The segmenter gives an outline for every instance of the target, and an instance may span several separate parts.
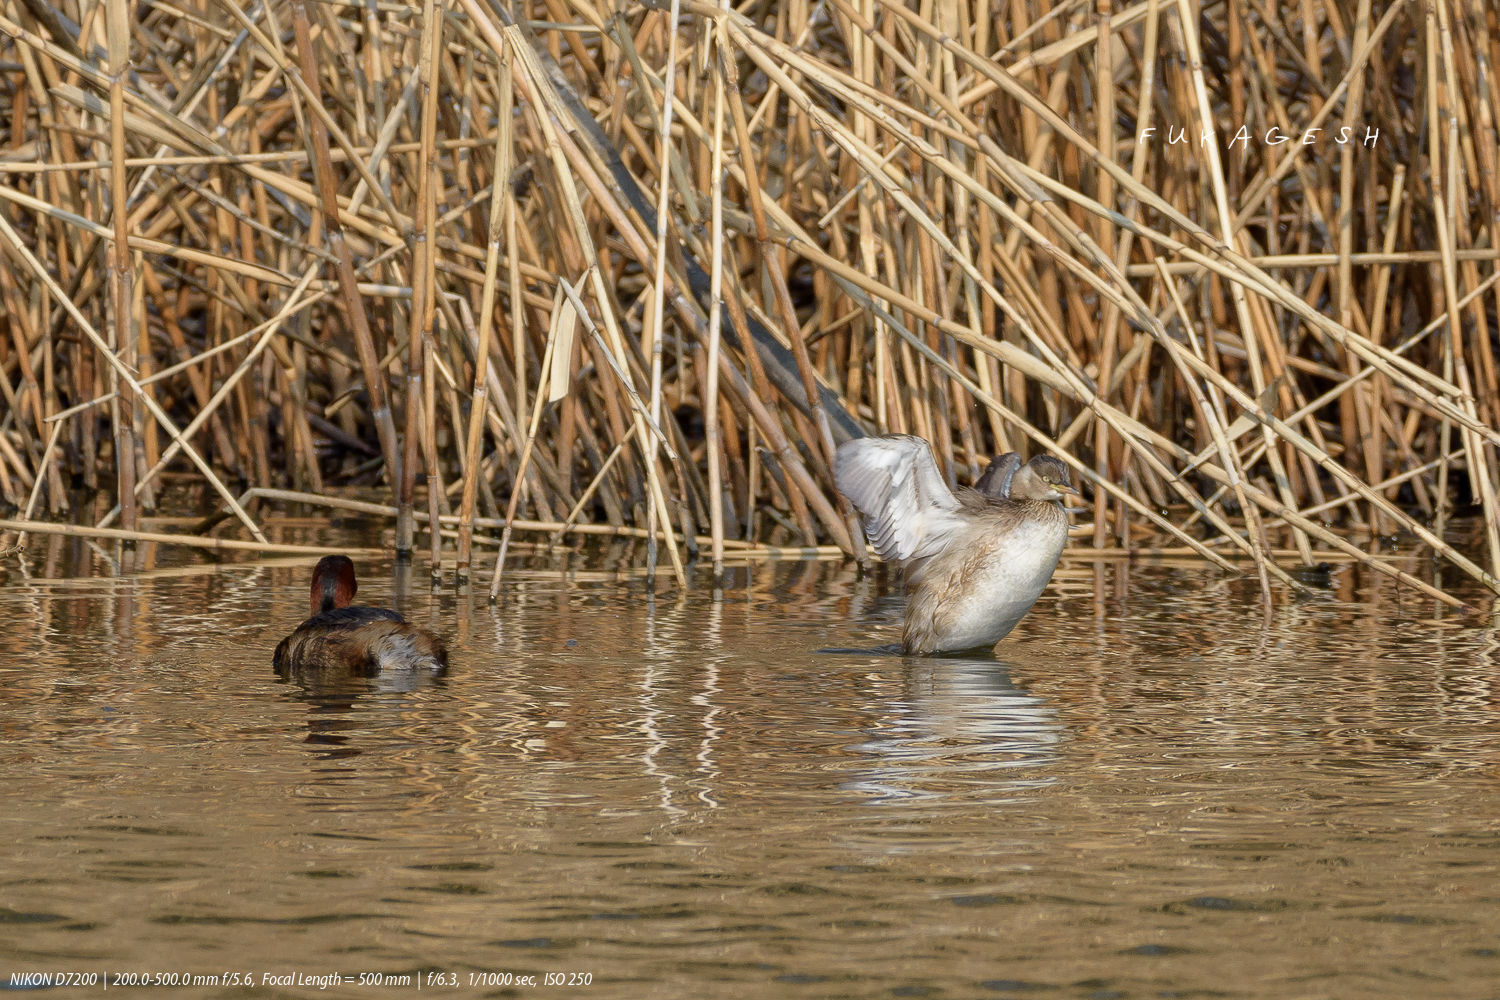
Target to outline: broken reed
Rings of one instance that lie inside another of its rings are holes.
[[[999,450],[1060,452],[1094,488],[1093,545],[1128,546],[1147,528],[1221,565],[1251,559],[1263,584],[1287,577],[1285,547],[1305,562],[1327,546],[1437,594],[1326,526],[1414,536],[1493,591],[1500,550],[1495,220],[1500,218],[1500,22],[1479,0],[1269,5],[1252,0],[901,5],[883,0],[761,3],[424,0],[420,3],[0,0],[0,493],[24,518],[64,516],[73,480],[117,497],[106,523],[132,532],[156,503],[163,470],[192,471],[252,538],[265,539],[234,487],[329,497],[337,487],[381,485],[395,503],[398,548],[412,547],[418,526],[456,517],[456,550],[431,548],[468,574],[475,523],[647,532],[682,578],[681,549],[706,532],[717,564],[729,539],[863,547],[829,480],[831,449],[860,430],[915,433],[932,441],[946,473],[965,481]],[[1482,566],[1440,538],[1455,504],[1473,502],[1484,519]]]

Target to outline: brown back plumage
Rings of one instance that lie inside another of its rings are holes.
[[[345,556],[330,556],[320,560],[314,570],[310,591],[310,617],[279,643],[273,655],[273,665],[280,674],[330,669],[368,678],[390,669],[427,670],[438,674],[447,670],[447,651],[442,641],[430,631],[406,622],[397,612],[380,608],[349,606],[357,588],[352,562]]]
[[[282,674],[310,671],[336,670],[362,677],[374,677],[387,669],[425,669],[435,673],[446,672],[447,650],[441,640],[429,631],[408,623],[386,619],[369,621],[356,626],[307,623],[282,640],[273,655],[273,667]]]

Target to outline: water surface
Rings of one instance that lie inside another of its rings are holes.
[[[1253,583],[1200,568],[1071,562],[993,660],[901,658],[876,649],[898,637],[900,602],[884,580],[835,563],[775,564],[736,571],[723,595],[648,596],[640,582],[612,573],[564,573],[543,560],[510,576],[498,606],[394,577],[389,564],[361,563],[361,601],[396,604],[449,638],[454,666],[447,678],[276,678],[270,650],[305,615],[308,561],[166,568],[108,578],[84,549],[74,561],[10,563],[0,585],[0,759],[5,777],[0,864],[0,977],[35,970],[123,973],[377,975],[384,987],[194,985],[135,991],[142,996],[398,996],[403,976],[458,980],[428,995],[767,997],[1500,997],[1500,701],[1495,630],[1341,569],[1330,591],[1261,613]],[[547,973],[591,977],[590,984],[539,985]]]

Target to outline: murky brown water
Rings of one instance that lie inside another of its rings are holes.
[[[1342,570],[1328,596],[1285,604],[1263,621],[1252,583],[1197,569],[1071,563],[993,661],[916,659],[822,648],[872,647],[896,638],[900,599],[836,563],[739,569],[724,597],[646,598],[639,583],[518,573],[497,608],[415,586],[401,603],[450,638],[455,669],[442,681],[284,684],[270,670],[271,648],[303,615],[307,563],[76,580],[36,559],[0,582],[0,691],[4,803],[0,824],[0,980],[28,970],[187,976],[377,974],[385,985],[136,988],[139,996],[391,996],[414,992],[400,977],[424,977],[424,995],[768,997],[1492,997],[1500,994],[1500,665],[1496,631]],[[362,563],[362,601],[393,601],[391,568]]]

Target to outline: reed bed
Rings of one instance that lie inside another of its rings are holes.
[[[265,545],[257,505],[383,495],[403,553],[425,537],[434,563],[470,575],[476,534],[499,540],[495,588],[512,530],[637,532],[648,541],[646,573],[666,565],[680,582],[704,543],[716,563],[767,542],[864,554],[857,525],[831,486],[832,449],[861,432],[906,432],[931,440],[946,474],[965,482],[997,451],[1057,452],[1092,486],[1092,546],[1135,551],[1148,536],[1226,567],[1253,566],[1265,590],[1326,548],[1458,603],[1386,562],[1370,539],[1394,535],[1425,546],[1483,588],[1500,591],[1500,376],[1496,369],[1500,13],[1478,0],[1264,2],[1260,0],[1024,0],[904,4],[875,0],[603,3],[584,0],[171,0],[0,0],[0,494],[25,522],[67,519],[72,489],[103,491],[115,505],[95,528],[132,532],[161,502],[165,471],[198,483],[226,513],[216,531]],[[1463,554],[1443,539],[1454,513],[1480,514],[1483,552]]]

